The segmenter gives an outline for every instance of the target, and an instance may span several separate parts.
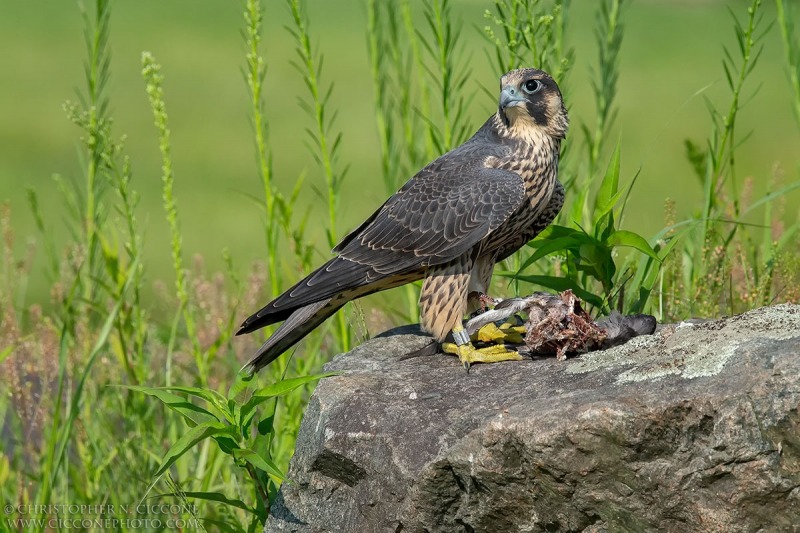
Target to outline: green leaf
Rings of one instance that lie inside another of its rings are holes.
[[[219,422],[219,418],[207,410],[193,403],[184,397],[176,395],[166,391],[162,388],[157,388],[141,386],[131,386],[119,385],[119,387],[125,388],[146,394],[155,397],[171,409],[177,412],[186,418],[193,426],[203,423],[213,421]]]
[[[618,230],[610,235],[606,242],[607,245],[612,246],[624,246],[634,248],[660,262],[661,260],[658,255],[644,238],[634,232],[622,230]]]
[[[583,221],[583,215],[586,205],[590,188],[590,184],[588,183],[577,190],[577,198],[573,200],[568,219],[569,220],[576,224],[581,224]]]
[[[273,431],[274,417],[274,412],[272,415],[265,418],[259,421],[257,425],[257,429],[259,434],[264,436],[267,435]]]
[[[605,243],[593,242],[581,246],[579,250],[580,261],[575,265],[578,271],[587,273],[602,283],[607,288],[611,286],[611,281],[616,270],[615,264],[611,255],[611,250]]]
[[[558,225],[556,224],[552,224],[546,228],[533,240],[528,243],[529,246],[536,248],[539,242],[545,240],[550,240],[557,238],[574,235],[577,233],[586,233],[571,227]]]
[[[260,455],[253,450],[245,448],[234,450],[234,457],[238,459],[243,459],[255,467],[265,472],[269,475],[281,481],[285,480],[285,474],[270,460]]]
[[[633,313],[640,313],[644,311],[645,306],[654,286],[657,281],[661,266],[663,262],[669,255],[680,240],[690,229],[690,227],[675,235],[671,236],[664,247],[657,251],[658,257],[655,263],[657,266],[654,267],[654,262],[651,256],[643,257],[632,284],[632,289],[638,292],[639,297],[630,307],[628,312]]]
[[[183,435],[171,446],[162,459],[162,462],[154,475],[155,477],[159,477],[179,458],[197,444],[207,438],[215,436],[227,435],[236,436],[235,428],[229,425],[216,421],[203,422],[192,428]]]
[[[594,214],[593,225],[597,228],[600,224],[603,218],[607,216],[613,209],[616,204],[626,191],[622,190],[616,193],[608,200],[606,204],[597,206]],[[595,232],[596,236],[598,233],[596,230]]]
[[[221,451],[228,455],[232,455],[234,450],[238,448],[239,444],[236,439],[227,435],[219,435],[211,437],[217,444]]]
[[[519,273],[523,271],[536,261],[545,256],[556,252],[563,251],[569,248],[573,248],[580,245],[579,240],[574,236],[568,236],[555,238],[551,240],[538,240],[537,243],[539,245],[536,251],[526,259],[519,269]],[[583,232],[572,230],[577,234]]]
[[[273,433],[275,416],[275,410],[274,408],[270,414],[256,423],[257,432],[262,438],[257,438],[253,439],[254,443],[254,448],[257,453],[268,456],[270,455],[271,444],[274,437]],[[249,427],[248,430],[243,430],[243,432],[248,431]]]
[[[234,400],[239,394],[247,389],[252,383],[255,375],[248,372],[239,372],[236,377],[227,394],[227,400]]]
[[[273,384],[262,388],[254,392],[252,398],[267,399],[282,396],[301,386],[318,380],[327,377],[338,375],[341,372],[328,372],[330,373],[317,374],[281,380]]]
[[[318,374],[283,380],[258,390],[253,395],[241,408],[241,420],[240,425],[244,427],[248,426],[255,413],[255,408],[262,403],[272,398],[284,395],[299,387],[311,382],[327,377],[338,375],[338,371],[329,373]]]
[[[618,141],[611,159],[605,174],[601,182],[595,201],[595,224],[599,218],[596,213],[604,209],[610,210],[609,205],[612,207],[616,202],[615,197],[619,198],[618,190],[620,170],[620,142]]]
[[[169,390],[181,392],[203,399],[221,411],[221,413],[227,413],[227,402],[225,397],[216,390],[196,387],[178,386],[169,386],[167,387],[162,387],[163,390]]]

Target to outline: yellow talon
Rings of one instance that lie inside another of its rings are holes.
[[[467,371],[472,363],[489,363],[512,360],[522,360],[523,358],[517,351],[508,349],[502,344],[498,344],[482,348],[476,348],[470,343],[459,346],[453,343],[442,343],[442,350],[446,353],[457,355]]]

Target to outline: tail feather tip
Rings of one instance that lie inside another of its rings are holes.
[[[253,375],[260,370],[256,367],[255,360],[252,360],[247,363],[240,369],[240,373],[243,372],[249,375]]]

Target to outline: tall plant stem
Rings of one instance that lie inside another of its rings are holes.
[[[317,150],[313,155],[320,163],[323,170],[326,188],[325,200],[327,205],[328,218],[326,233],[328,244],[332,249],[338,241],[337,223],[337,211],[343,172],[338,174],[334,170],[334,163],[341,138],[340,132],[331,138],[329,134],[335,114],[327,117],[326,108],[332,89],[332,85],[322,90],[319,82],[321,59],[313,53],[306,17],[302,10],[300,0],[287,0],[294,25],[290,30],[297,42],[297,52],[301,63],[298,67],[310,95],[311,103],[307,107],[314,121],[315,127],[312,136],[317,146]],[[337,313],[336,318],[341,349],[346,350],[350,348],[350,334],[346,318],[342,313]]]
[[[263,83],[266,73],[266,66],[259,50],[263,17],[263,10],[260,0],[247,0],[245,8],[245,35],[247,51],[246,58],[246,79],[249,91],[251,110],[255,135],[259,174],[262,182],[264,196],[265,222],[265,236],[271,297],[277,296],[281,288],[281,277],[278,264],[279,251],[278,246],[279,225],[275,213],[277,193],[272,180],[272,157],[267,148],[267,126],[264,116]]]

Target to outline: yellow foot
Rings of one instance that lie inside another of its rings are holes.
[[[470,343],[464,344],[459,346],[453,343],[442,343],[442,350],[446,353],[457,355],[467,372],[473,363],[489,363],[512,360],[522,360],[523,358],[517,351],[506,348],[503,344],[499,344],[482,348],[476,348]]]
[[[492,322],[483,326],[475,333],[471,336],[471,340],[475,342],[494,343],[501,343],[505,342],[509,343],[520,344],[524,342],[523,336],[526,331],[524,326],[518,326],[508,323],[504,323],[499,327]]]

